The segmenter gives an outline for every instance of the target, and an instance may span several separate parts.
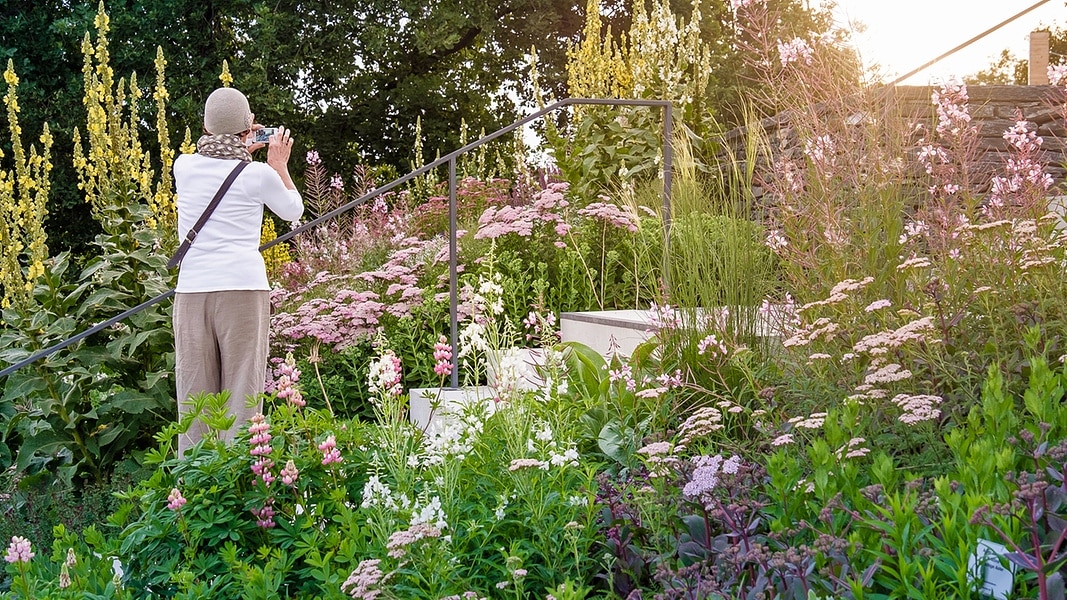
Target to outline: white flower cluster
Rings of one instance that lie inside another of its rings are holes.
[[[380,507],[393,512],[410,509],[412,505],[411,499],[405,494],[394,494],[388,485],[380,481],[379,476],[375,473],[369,479],[365,485],[362,494],[363,498],[361,504],[361,508],[367,508]]]
[[[443,531],[448,528],[447,516],[443,509],[439,496],[433,496],[427,503],[423,505],[417,502],[412,511],[411,525],[427,524]]]
[[[489,415],[485,414],[487,408],[484,403],[479,402],[469,406],[460,414],[454,414],[440,420],[439,426],[432,428],[424,437],[421,457],[414,457],[414,461],[424,467],[443,464],[447,460],[463,461],[472,450],[484,428],[484,419]]]
[[[533,381],[536,377],[533,366],[527,363],[522,352],[516,348],[509,348],[500,356],[495,375],[496,379],[495,386],[499,394],[503,397],[511,393],[524,389],[525,382]]]
[[[575,443],[571,442],[564,446],[555,440],[551,426],[547,422],[541,421],[534,424],[533,431],[534,437],[527,440],[527,453],[544,456],[544,459],[534,458],[516,458],[511,461],[509,468],[512,472],[530,468],[537,468],[541,470],[547,470],[551,467],[578,467],[580,458]]]
[[[489,345],[485,335],[485,326],[479,322],[473,321],[468,324],[460,331],[458,344],[459,348],[458,356],[461,357],[473,355],[479,353],[483,355],[489,351]]]

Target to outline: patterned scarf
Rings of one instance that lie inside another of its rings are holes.
[[[251,162],[252,158],[246,146],[237,135],[231,134],[212,135],[204,134],[197,142],[197,152],[202,155],[213,158],[222,159],[234,159]]]

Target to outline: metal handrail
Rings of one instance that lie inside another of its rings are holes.
[[[673,151],[671,142],[673,125],[673,107],[670,101],[659,100],[570,98],[554,103],[516,122],[475,141],[333,210],[260,246],[260,252],[267,249],[361,205],[415,178],[425,174],[447,163],[449,167],[450,275],[450,339],[454,356],[457,356],[458,321],[457,314],[458,306],[457,239],[456,158],[559,109],[573,105],[637,106],[659,107],[664,110],[663,199],[662,214],[666,244],[669,234],[671,211],[671,192],[673,169]],[[172,289],[70,338],[40,351],[0,371],[0,379],[150,307],[172,297],[176,291]],[[453,369],[451,387],[458,387],[458,369]]]

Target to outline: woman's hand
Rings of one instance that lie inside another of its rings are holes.
[[[267,163],[276,168],[287,165],[290,156],[293,143],[290,130],[280,125],[274,135],[269,138],[267,159]]]
[[[278,173],[286,187],[286,188],[295,190],[296,188],[288,172],[287,164],[290,157],[293,143],[290,130],[284,127],[279,126],[275,134],[270,137],[268,146],[267,163],[270,166]]]

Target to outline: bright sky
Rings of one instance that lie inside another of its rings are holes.
[[[879,64],[885,81],[889,81],[914,69],[1035,4],[1039,0],[837,0],[836,18],[840,25],[854,32],[854,41],[866,65]],[[1047,27],[1064,28],[1067,24],[1067,8],[1064,0],[1050,0],[1043,5],[920,73],[906,80],[902,84],[919,85],[942,81],[954,74],[960,78],[986,68],[999,57],[1002,50],[1008,49],[1018,58],[1027,59],[1029,54],[1029,33],[1033,30]],[[849,22],[863,25],[867,30],[859,33],[856,27],[848,27]]]

